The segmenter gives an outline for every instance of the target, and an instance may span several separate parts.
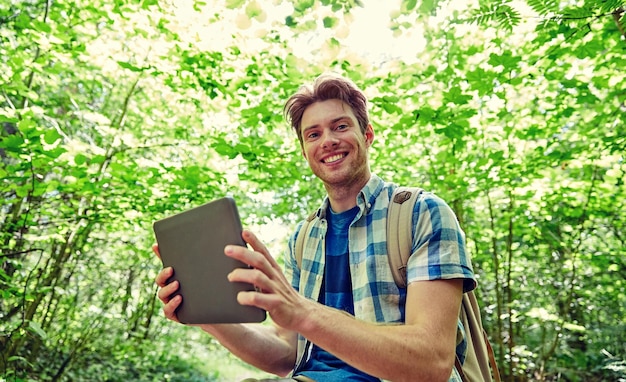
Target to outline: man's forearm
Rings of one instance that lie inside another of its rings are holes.
[[[330,308],[322,307],[303,334],[312,342],[356,368],[374,376],[387,380],[400,381],[409,381],[422,380],[427,381],[448,380],[454,363],[454,342],[442,347],[441,341],[415,325],[380,325],[361,321]]]
[[[219,325],[200,325],[202,329],[211,335],[233,354],[245,362],[267,372],[282,376],[289,374],[293,368],[295,363],[297,337],[295,333],[279,328],[273,325],[251,324],[223,324]]]
[[[312,342],[361,371],[383,379],[397,381],[448,381],[454,365],[457,325],[460,303],[462,285],[460,281],[433,281],[429,282],[410,284],[409,288],[406,321],[406,325],[389,325],[372,323],[359,320],[340,311],[311,302],[307,303],[298,325],[299,332]]]

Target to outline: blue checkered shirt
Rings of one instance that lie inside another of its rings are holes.
[[[355,317],[364,321],[380,323],[404,323],[404,309],[406,289],[399,289],[394,281],[387,254],[386,232],[387,216],[391,196],[396,185],[384,182],[373,174],[369,181],[357,196],[357,204],[360,210],[350,227],[349,240],[350,272],[352,281]],[[454,213],[444,201],[431,193],[422,192],[417,201],[413,213],[413,245],[407,268],[407,282],[443,279],[464,279],[464,291],[473,290],[476,284],[469,256],[466,252],[464,234]],[[294,288],[306,297],[317,301],[321,291],[325,259],[325,236],[327,228],[326,212],[329,207],[329,201],[326,197],[317,213],[317,218],[304,245],[301,268],[297,264],[295,257],[295,242],[302,226],[301,222],[289,241],[289,253],[285,260],[285,275]],[[306,338],[299,336],[296,370],[307,361],[309,347]],[[464,353],[467,346],[464,339],[457,346],[457,353]],[[457,338],[466,337],[460,320]],[[461,381],[454,369],[450,381]]]

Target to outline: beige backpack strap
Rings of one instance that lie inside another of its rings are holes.
[[[488,351],[489,360],[491,367],[494,379],[497,382],[501,382],[501,378],[496,360],[495,359],[495,353],[488,337],[487,333],[483,328],[483,334]]]
[[[405,288],[407,287],[406,267],[412,246],[412,220],[413,208],[418,196],[423,190],[419,188],[399,187],[394,190],[391,198],[387,218],[387,248],[389,261],[394,279],[398,287]]]
[[[312,223],[317,217],[316,211],[309,215],[305,221],[304,221],[296,238],[295,247],[295,254],[294,254],[296,262],[298,268],[301,269],[305,242],[308,237],[310,229],[313,225]],[[299,367],[305,356],[310,345],[310,341],[298,341],[296,367],[297,368]]]
[[[295,246],[295,257],[298,268],[301,268],[302,261],[304,248],[305,239],[308,237],[308,233],[309,229],[312,225],[311,223],[317,218],[316,212],[311,213],[304,222],[300,230],[296,239]]]

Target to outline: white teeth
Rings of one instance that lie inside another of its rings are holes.
[[[343,158],[344,156],[341,154],[337,154],[339,155],[336,155],[329,157],[324,160],[325,163],[331,163],[339,160]]]

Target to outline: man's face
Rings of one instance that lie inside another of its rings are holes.
[[[369,180],[370,174],[367,156],[367,151],[373,140],[374,135],[372,126],[368,125],[364,135],[361,131],[351,107],[339,100],[334,99],[314,103],[304,111],[301,123],[302,139],[302,152],[314,174],[323,181],[326,187],[343,187],[358,184],[362,185]]]

